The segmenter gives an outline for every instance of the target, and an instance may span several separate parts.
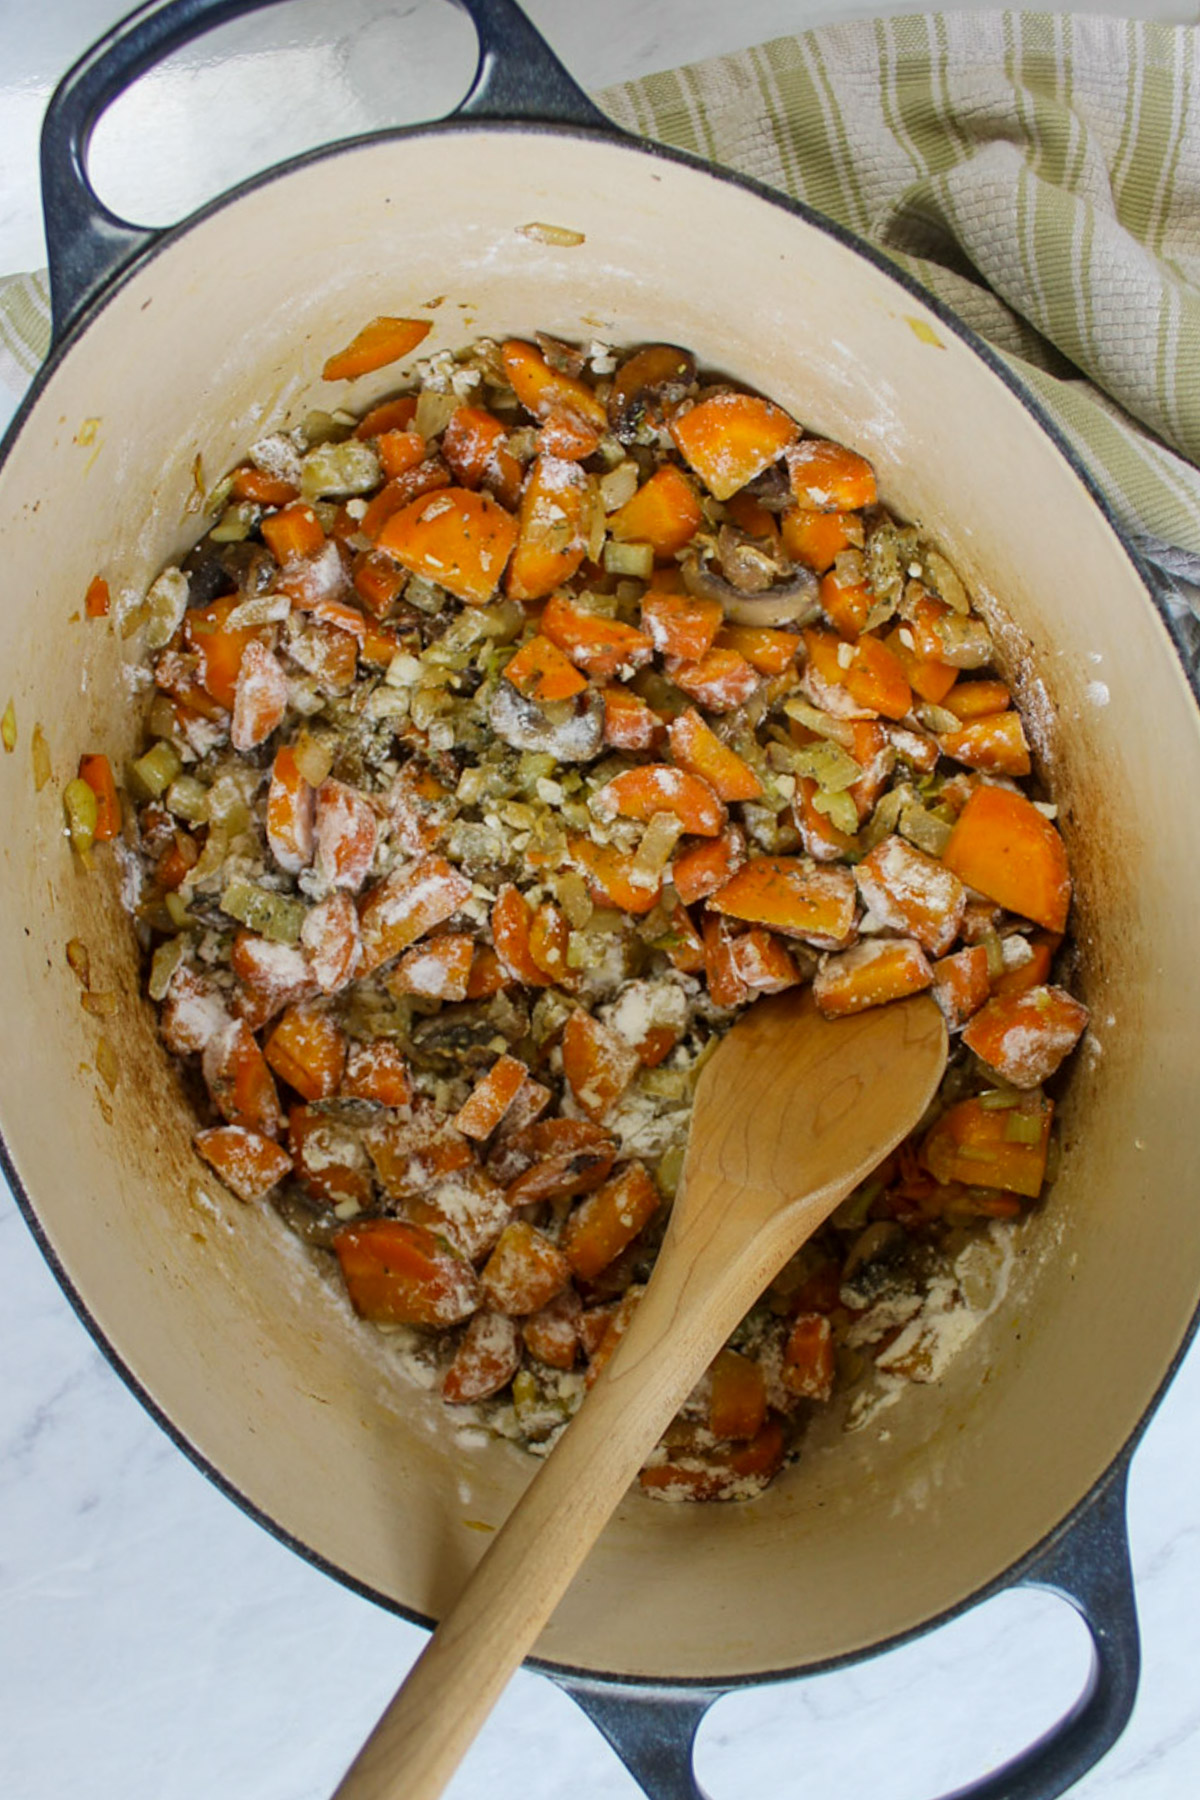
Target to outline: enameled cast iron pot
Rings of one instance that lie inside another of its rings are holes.
[[[596,113],[509,0],[460,0],[480,33],[481,61],[470,97],[446,123],[358,139],[277,168],[161,235],[129,229],[99,207],[83,168],[93,122],[133,77],[200,30],[249,10],[256,0],[176,0],[149,6],[108,36],[64,81],[48,116],[42,152],[56,347],[8,438],[0,482],[0,657],[22,735],[18,754],[0,758],[3,847],[0,952],[7,1005],[0,1060],[5,1165],[32,1228],[87,1326],[153,1414],[221,1488],[292,1546],[350,1586],[419,1622],[438,1616],[487,1542],[464,1519],[499,1521],[535,1465],[514,1448],[456,1449],[436,1402],[406,1385],[268,1212],[238,1205],[192,1155],[190,1116],[139,989],[134,942],[111,860],[83,877],[62,836],[61,791],[83,749],[128,755],[141,710],[122,675],[118,633],[80,620],[82,593],[98,568],[117,584],[143,584],[199,535],[194,464],[211,480],[261,435],[331,401],[321,361],[374,313],[412,313],[442,295],[424,351],[532,329],[623,343],[668,337],[771,394],[809,425],[866,453],[894,510],[935,530],[971,584],[1012,619],[1002,641],[1055,787],[1076,876],[1083,991],[1095,1021],[1062,1107],[1064,1166],[1043,1214],[1022,1229],[1010,1296],[935,1387],[914,1388],[887,1416],[888,1429],[822,1441],[751,1507],[664,1508],[631,1494],[538,1644],[539,1665],[577,1695],[655,1800],[697,1796],[690,1743],[707,1704],[729,1686],[823,1668],[891,1645],[1010,1583],[1037,1583],[1067,1595],[1091,1627],[1094,1679],[1057,1731],[971,1793],[1017,1800],[1061,1794],[1116,1738],[1134,1701],[1138,1642],[1123,1521],[1124,1477],[1133,1446],[1193,1331],[1200,1292],[1199,1181],[1190,1132],[1196,1062],[1200,839],[1178,828],[1178,795],[1200,791],[1197,704],[1146,575],[1071,455],[995,356],[881,259],[818,216],[748,182],[625,137]],[[71,937],[88,943],[97,986],[120,989],[116,1016],[89,1018],[63,951]],[[35,722],[48,740],[55,779],[36,790],[28,752]],[[334,396],[362,408],[395,382],[386,370]],[[113,1093],[94,1071],[102,1034],[122,1071]],[[582,234],[570,247],[522,233],[534,221]]]

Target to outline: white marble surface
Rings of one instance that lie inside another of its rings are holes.
[[[283,1548],[213,1489],[155,1426],[108,1367],[58,1289],[0,1182],[0,1797],[11,1800],[323,1800],[419,1647],[422,1634],[348,1593]],[[1068,1608],[1045,1595],[1011,1594],[920,1643],[839,1674],[742,1693],[718,1704],[702,1731],[698,1766],[714,1800],[878,1795],[883,1800],[927,1800],[976,1776],[1043,1730],[1079,1690],[1088,1664],[1084,1631]],[[438,1],[294,0],[180,58],[117,108],[98,133],[93,166],[107,199],[149,222],[165,221],[257,166],[339,132],[440,111],[466,86],[472,45],[461,19]],[[1192,1353],[1136,1456],[1131,1484],[1130,1523],[1144,1639],[1145,1672],[1134,1719],[1119,1746],[1077,1789],[1078,1800],[1184,1800],[1200,1790],[1200,1454],[1200,1353]],[[528,9],[584,84],[593,87],[825,20],[880,10],[850,1],[738,0],[530,0]],[[38,9],[0,0],[0,272],[43,260],[36,198],[36,130],[53,79],[120,10],[113,0],[52,0]],[[546,1680],[518,1675],[453,1785],[452,1800],[556,1800],[570,1790],[591,1800],[636,1800],[635,1785],[579,1712]],[[1129,0],[1093,9],[1195,19],[1181,0]]]

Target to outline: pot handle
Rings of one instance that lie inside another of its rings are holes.
[[[103,112],[139,77],[196,36],[280,0],[150,0],[101,37],[63,78],[50,101],[41,132],[41,179],[50,282],[53,344],[62,341],[90,301],[163,233],[129,224],[105,206],[92,188],[86,168],[90,138]],[[469,93],[449,116],[486,120],[527,120],[618,133],[618,129],[595,108],[513,0],[453,0],[469,15],[478,35],[478,63]]]
[[[1021,1573],[1013,1585],[1045,1589],[1068,1601],[1081,1616],[1093,1640],[1092,1670],[1083,1694],[1066,1716],[1030,1748],[990,1774],[948,1796],[944,1800],[1056,1800],[1084,1776],[1116,1742],[1129,1719],[1136,1696],[1140,1663],[1139,1636],[1125,1513],[1127,1459],[1123,1459],[1082,1513]],[[651,1800],[708,1800],[694,1770],[694,1739],[709,1707],[728,1690],[720,1687],[666,1689],[598,1682],[549,1671],[599,1728]]]

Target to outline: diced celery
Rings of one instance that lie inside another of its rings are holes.
[[[1022,1096],[1021,1091],[1013,1088],[984,1089],[978,1096],[978,1101],[981,1108],[987,1111],[1007,1110],[1017,1106],[1021,1102]]]
[[[792,763],[794,773],[811,777],[824,792],[830,794],[844,791],[861,779],[863,772],[861,765],[838,744],[829,740],[797,748]]]
[[[857,808],[849,793],[844,791],[834,792],[820,790],[812,796],[813,808],[828,818],[836,829],[852,837],[857,830],[858,820]]]
[[[209,532],[210,540],[217,543],[244,542],[258,523],[263,509],[253,501],[241,501],[227,507]]]
[[[1005,1121],[1005,1141],[1029,1145],[1040,1145],[1043,1133],[1043,1117],[1040,1105],[1036,1111],[1028,1112],[1019,1108],[1014,1108],[1008,1112]]]
[[[86,864],[94,842],[99,810],[97,796],[87,782],[77,777],[68,783],[64,791],[64,808],[71,846]]]
[[[292,944],[299,942],[307,910],[302,902],[259,886],[241,877],[236,877],[226,887],[220,899],[221,910],[271,941]]]
[[[951,826],[920,805],[909,805],[903,809],[899,822],[899,833],[917,847],[935,857],[941,857],[951,834]]]
[[[186,935],[180,934],[166,939],[157,946],[152,958],[148,986],[149,997],[156,1002],[162,1001],[165,997],[174,974],[182,962],[188,949],[189,941]]]
[[[208,788],[193,776],[182,774],[174,780],[166,791],[166,805],[173,814],[192,823],[201,823],[207,821]]]
[[[624,542],[610,539],[605,542],[603,550],[603,568],[610,574],[648,580],[653,570],[654,554],[652,544],[636,542]]]
[[[378,456],[366,441],[352,437],[340,442],[325,442],[310,450],[303,459],[301,473],[301,493],[309,502],[324,497],[340,498],[370,493],[380,485],[382,474]]]
[[[182,771],[182,762],[173,745],[165,740],[160,740],[130,766],[131,783],[136,797],[141,799],[160,798]]]

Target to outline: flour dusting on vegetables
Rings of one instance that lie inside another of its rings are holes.
[[[1037,785],[1025,728],[964,582],[936,544],[886,511],[864,458],[807,430],[775,401],[705,372],[677,345],[577,347],[541,336],[438,353],[366,417],[336,411],[260,441],[218,487],[208,533],[120,616],[152,683],[143,749],[117,780],[107,756],[89,751],[64,796],[69,839],[84,862],[107,840],[121,853],[163,1038],[198,1109],[197,1154],[243,1202],[274,1207],[469,1434],[485,1431],[545,1452],[615,1348],[643,1293],[681,1173],[696,1076],[721,1033],[758,996],[808,985],[831,1018],[929,989],[953,1034],[945,1081],[924,1120],[783,1270],[722,1350],[646,1463],[641,1485],[664,1499],[753,1497],[799,1449],[806,1419],[842,1391],[860,1427],[909,1382],[935,1381],[1000,1291],[979,1278],[996,1237],[1037,1205],[1053,1161],[1054,1077],[1088,1022],[1066,984],[1070,874],[1053,807]],[[351,380],[414,352],[428,323],[380,317],[325,363],[326,380]],[[108,616],[109,580],[97,575],[85,610]]]

